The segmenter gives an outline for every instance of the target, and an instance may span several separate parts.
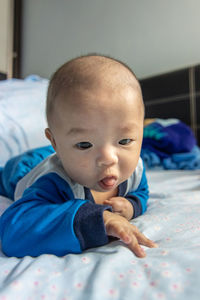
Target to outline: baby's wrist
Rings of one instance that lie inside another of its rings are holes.
[[[113,214],[115,214],[107,210],[104,210],[103,215],[104,224],[106,232],[108,235],[109,227],[109,222],[112,217],[113,219]]]
[[[131,220],[133,217],[134,213],[134,209],[131,203],[127,200],[128,201],[126,210],[125,215],[125,216],[127,220]]]
[[[125,198],[127,201],[126,212],[125,210],[126,215],[126,219],[129,220],[133,219],[134,215],[134,206],[131,200],[132,199],[126,198]]]
[[[112,215],[113,213],[107,210],[104,210],[103,215],[104,224],[105,226]]]

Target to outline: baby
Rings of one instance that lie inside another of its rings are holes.
[[[148,196],[148,186],[142,160],[140,154],[143,135],[144,107],[140,85],[133,72],[124,63],[108,57],[96,55],[89,55],[76,58],[66,63],[57,70],[51,79],[48,90],[46,111],[48,124],[45,134],[56,152],[49,156],[34,168],[16,184],[15,201],[5,212],[0,219],[0,231],[3,251],[6,255],[21,257],[27,255],[36,256],[46,253],[62,256],[68,253],[80,253],[86,249],[103,245],[109,242],[109,237],[115,237],[121,239],[139,258],[146,255],[141,245],[149,247],[158,247],[155,243],[144,236],[134,225],[130,224],[128,220],[135,218],[146,211]]]

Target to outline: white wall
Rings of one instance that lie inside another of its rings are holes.
[[[22,55],[23,55],[22,75],[23,77],[31,73],[36,73],[42,76],[49,77],[55,69],[67,60],[76,56],[92,52],[96,52],[113,56],[129,64],[139,78],[143,78],[149,76],[195,64],[200,63],[200,0],[55,0],[24,0],[23,41]]]

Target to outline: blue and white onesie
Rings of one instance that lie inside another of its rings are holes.
[[[47,147],[42,149],[42,156],[40,148],[33,151],[28,151],[25,155],[21,155],[9,161],[5,167],[0,169],[0,194],[11,197],[14,195],[14,202],[4,213],[0,219],[0,234],[3,252],[8,256],[22,257],[28,255],[33,256],[37,256],[41,254],[53,254],[61,256],[71,253],[80,253],[86,249],[103,245],[110,241],[105,231],[103,219],[103,210],[113,210],[110,206],[96,204],[89,189],[71,180],[67,175],[58,157],[51,149]],[[142,160],[140,157],[137,167],[129,179],[119,185],[118,196],[124,197],[130,201],[134,209],[133,219],[145,212],[147,206],[148,194],[148,185]]]

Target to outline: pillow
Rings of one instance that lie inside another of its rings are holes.
[[[46,128],[45,106],[48,83],[48,79],[43,79],[38,76],[32,75],[23,80],[13,79],[2,81],[0,81],[0,166],[4,165],[8,159],[21,153],[29,149],[44,146],[49,144],[44,133],[45,126]]]

